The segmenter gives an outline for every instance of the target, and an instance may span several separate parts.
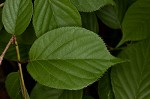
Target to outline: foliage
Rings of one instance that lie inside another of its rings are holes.
[[[0,64],[4,58],[13,64],[13,68],[16,68],[18,62],[18,70],[16,71],[11,70],[8,75],[5,81],[5,86],[11,99],[65,99],[139,99],[149,99],[150,95],[150,78],[149,80],[150,73],[150,69],[149,65],[150,61],[150,42],[149,38],[150,26],[150,9],[149,0],[76,0],[3,0],[4,3],[0,4],[0,53],[3,53],[0,57]],[[27,82],[32,83],[34,82],[27,81],[32,78],[36,83],[31,89],[27,86]],[[106,33],[107,29],[110,30],[112,37]],[[120,38],[121,40],[114,46],[114,42],[118,41]],[[122,38],[118,33],[116,32],[122,33]],[[31,75],[26,78],[25,77],[29,74]]]

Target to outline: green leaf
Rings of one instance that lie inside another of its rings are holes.
[[[18,72],[15,72],[11,73],[8,75],[5,83],[6,85],[5,84],[8,93],[11,98],[12,99],[22,99],[23,98],[21,92],[20,82],[19,77],[19,73]]]
[[[2,21],[2,8],[0,8],[0,30],[1,30],[3,26]]]
[[[38,84],[36,84],[36,85],[32,91],[31,94],[31,99],[82,99],[82,97],[83,91],[81,90],[77,90],[75,91],[71,90],[67,90],[55,89],[48,87]]]
[[[150,10],[149,12],[150,7],[149,2],[150,4],[150,0],[138,0],[130,7],[129,7],[128,11],[127,11],[124,19],[122,24],[123,32],[123,37],[122,39],[118,45],[119,46],[125,42],[128,41],[134,41],[141,40],[147,38],[147,37],[149,34],[150,30],[149,26],[150,22]]]
[[[96,13],[103,23],[110,27],[110,28],[117,29],[121,28],[121,25],[119,20],[118,17],[115,7],[116,6],[110,5],[106,5],[108,6],[105,6],[101,9],[96,12]]]
[[[99,27],[98,23],[97,18],[94,12],[93,13],[89,13],[81,12],[80,15],[81,13],[82,23],[82,27],[83,27],[94,32],[98,34],[99,32]]]
[[[32,1],[30,0],[6,0],[5,3],[3,10],[2,16],[2,20],[5,28],[8,33],[16,35],[19,35],[23,33],[29,24],[32,16],[32,8],[33,10]]]
[[[39,83],[53,88],[64,89],[69,89],[74,90],[81,89],[96,81],[110,66],[120,61],[112,56],[110,54],[107,50],[104,43],[100,37],[93,32],[90,31],[83,28],[75,27],[63,27],[65,28],[61,28],[50,31],[45,34],[35,41],[31,48],[29,53],[30,61],[27,67],[28,67],[28,71],[34,79],[38,81]]]
[[[71,4],[70,0],[35,0],[34,11],[33,22],[35,30],[37,37],[38,37],[47,32],[53,29],[55,29],[60,27],[71,26],[81,26],[81,18],[79,13],[76,8],[75,8],[73,4]]]
[[[123,64],[119,64],[115,66],[112,69],[112,73],[111,75],[112,79],[112,83],[114,92],[116,99],[149,99],[150,95],[150,75],[150,68],[149,63],[150,65],[150,40],[148,39],[141,42],[137,43],[133,45],[131,45],[122,51],[119,56],[120,57],[124,59],[128,59],[130,61],[128,62]]]
[[[72,3],[76,6],[79,11],[84,12],[92,12],[97,10],[106,5],[111,4],[112,4],[113,6],[114,2],[113,0],[71,0]]]
[[[103,77],[99,80],[98,85],[98,92],[100,99],[115,99],[114,94],[112,88],[111,82],[110,71],[108,72],[106,72]]]
[[[115,5],[117,13],[118,17],[118,18],[120,21],[120,23],[122,23],[124,16],[129,6],[133,4],[132,3],[136,1],[137,0],[114,0],[116,3],[116,7]]]

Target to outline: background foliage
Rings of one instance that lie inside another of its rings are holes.
[[[150,9],[149,0],[6,0],[2,0],[0,3],[5,5],[0,7],[0,53],[2,53],[13,34],[16,36],[20,51],[21,61],[23,70],[26,89],[28,99],[82,99],[149,99],[150,95],[150,66],[149,68],[150,61],[149,57],[150,43],[149,37],[150,29]],[[0,67],[0,99],[21,99],[25,97],[22,93],[22,88],[20,84],[20,78],[17,63],[18,61],[15,46],[13,43],[9,48],[5,56],[3,63]]]

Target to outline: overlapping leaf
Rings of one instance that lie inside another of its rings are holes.
[[[7,78],[6,81],[6,88],[8,93],[11,98],[12,99],[22,99],[23,98],[22,95],[21,90],[19,77],[19,73],[17,72],[12,72],[14,73],[10,73]]]
[[[98,85],[98,92],[100,99],[115,99],[114,94],[112,88],[111,82],[110,71],[106,73],[105,73],[103,77],[99,80]]]
[[[28,67],[28,71],[34,79],[38,81],[39,83],[53,88],[66,89],[80,89],[87,86],[92,83],[96,81],[110,66],[120,61],[112,56],[110,54],[107,50],[103,42],[100,37],[93,32],[87,30],[82,28],[72,27],[63,27],[65,28],[61,28],[53,30],[49,32],[48,32],[35,41],[29,52],[30,62],[27,67]]]
[[[96,15],[94,14],[96,13],[87,13],[81,12],[83,13],[79,13],[81,14],[82,22],[82,27],[83,27],[94,32],[98,34],[99,32],[99,27]]]
[[[70,26],[81,26],[81,18],[77,10],[74,6],[70,1],[71,0],[35,0],[34,12],[33,21],[34,26],[37,37],[38,37],[47,32],[51,30],[59,27]]]
[[[129,6],[133,4],[132,3],[136,1],[137,0],[114,0],[116,4],[116,9],[119,21],[121,22],[119,23],[122,23],[124,16]]]
[[[118,56],[125,59],[128,59],[129,61],[128,63],[120,64],[114,67],[113,66],[112,72],[112,76],[111,74],[112,80],[113,89],[115,94],[116,99],[149,99],[150,95],[150,64],[150,40],[148,39],[143,41],[128,47],[129,48],[124,49],[124,51]]]
[[[32,1],[30,0],[6,0],[3,10],[2,19],[4,26],[7,32],[12,34],[19,35],[23,33],[29,24],[32,16],[32,8],[33,10]]]
[[[150,0],[138,0],[130,7],[129,8],[126,14],[122,24],[123,32],[123,37],[118,46],[122,44],[127,41],[135,41],[144,39],[149,35],[150,29],[149,27],[150,23],[150,10],[149,12],[150,7],[149,2],[150,4]]]
[[[106,5],[110,4],[114,4],[113,0],[71,0],[72,3],[76,6],[79,11],[84,12],[90,12],[95,11]]]
[[[31,99],[82,99],[82,92],[83,94],[82,90],[78,90],[74,91],[70,90],[65,90],[55,89],[48,87],[38,84],[36,84],[36,85],[32,91],[31,95]]]
[[[110,27],[110,28],[117,29],[121,28],[121,26],[118,16],[117,12],[115,8],[116,7],[112,5],[109,5],[105,6],[101,9],[96,12],[96,13],[103,23]]]

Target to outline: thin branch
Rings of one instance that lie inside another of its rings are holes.
[[[21,84],[22,92],[22,93],[24,97],[24,99],[27,99],[27,93],[24,81],[22,69],[21,63],[18,62],[19,71]],[[19,50],[18,43],[15,36],[13,36],[15,45],[16,45],[16,49],[17,57],[18,61],[22,60],[20,58],[20,54]]]
[[[1,9],[4,5],[4,3],[1,3],[0,6]]]
[[[13,42],[14,38],[13,40],[13,35],[12,37],[6,46],[0,57],[0,66],[2,63],[2,61],[8,49]]]

